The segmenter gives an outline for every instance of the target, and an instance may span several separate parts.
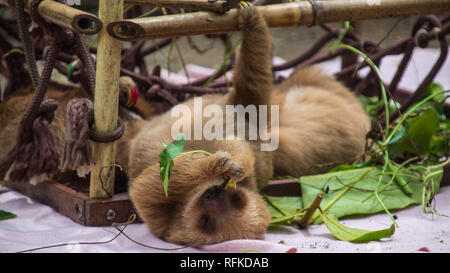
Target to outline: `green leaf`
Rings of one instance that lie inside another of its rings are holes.
[[[168,196],[168,183],[170,176],[170,170],[174,165],[173,159],[183,151],[184,146],[185,142],[184,135],[180,134],[173,142],[168,145],[164,145],[164,149],[158,156],[160,159],[159,163],[160,165],[160,177],[163,181],[163,186],[166,196]]]
[[[16,215],[12,213],[2,210],[0,210],[0,221],[3,220],[14,218],[16,217]]]
[[[365,110],[368,114],[372,121],[376,121],[378,118],[378,113],[380,102],[378,98],[379,97],[373,96],[375,97],[367,97],[363,95],[360,95],[359,98]]]
[[[430,84],[422,98],[422,99],[427,97],[431,95],[438,94],[431,100],[438,102],[443,102],[444,98],[445,100],[445,95],[444,90],[442,86],[434,82]]]
[[[406,130],[403,126],[400,130],[388,143],[389,144],[397,143],[405,137],[406,133]]]
[[[339,218],[346,216],[367,215],[383,212],[384,209],[374,195],[378,180],[382,172],[380,169],[373,167],[362,168],[310,176],[301,177],[298,181],[301,185],[303,206],[310,204],[318,193],[323,193],[324,197],[321,203],[322,209],[328,213],[336,215]],[[397,184],[391,181],[392,174],[384,174],[380,185],[378,189],[378,194],[385,206],[389,209],[401,209],[414,204],[421,204],[422,200],[422,184],[418,177],[404,171],[400,171],[398,175],[402,175],[412,189],[413,195],[408,196],[404,194]],[[314,224],[322,223],[318,213],[313,216]],[[326,189],[328,187],[328,193],[324,193]]]
[[[440,129],[440,123],[439,118],[435,110],[430,108],[418,116],[410,119],[407,125],[405,133],[400,132],[401,137],[394,137],[395,141],[391,140],[391,141],[388,147],[389,154],[392,159],[398,156],[402,156],[405,151],[416,153],[416,152],[420,155],[428,155],[429,151],[429,147],[432,136]]]
[[[448,140],[446,137],[432,136],[429,147],[429,149],[431,153],[440,157],[446,156],[449,154],[450,148],[450,137]]]
[[[328,215],[325,213],[321,213],[321,217],[330,232],[339,240],[358,243],[374,241],[379,240],[383,238],[390,237],[394,234],[395,230],[394,223],[389,228],[375,231],[372,231],[354,228],[347,227],[339,223],[338,219],[333,215]]]
[[[266,203],[268,208],[271,213],[272,217],[271,224],[278,223],[283,223],[290,224],[292,219],[296,217],[299,217],[305,213],[300,213],[302,206],[302,201],[300,196],[287,196],[279,197],[269,196],[265,196]]]
[[[265,198],[268,202],[267,203],[270,211],[273,217],[283,216],[284,214],[279,211],[276,207],[277,207],[282,210],[285,214],[292,214],[296,213],[299,209],[302,209],[302,201],[300,196],[285,196],[281,197],[269,196],[265,196]]]

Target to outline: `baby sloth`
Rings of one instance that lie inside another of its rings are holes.
[[[162,143],[172,143],[171,127],[178,119],[169,112],[146,121],[136,120],[128,122],[127,126],[138,133],[130,140],[119,144],[119,153],[128,154],[127,158],[118,158],[120,164],[126,166],[130,178],[129,193],[139,215],[154,234],[168,241],[192,246],[215,243],[233,239],[257,239],[263,236],[270,221],[271,215],[258,191],[274,176],[290,175],[296,177],[325,171],[337,165],[356,159],[364,150],[365,136],[369,128],[369,121],[359,101],[348,89],[331,77],[323,74],[314,67],[297,71],[280,85],[274,87],[271,68],[271,41],[266,23],[256,8],[249,6],[238,10],[239,27],[242,31],[242,43],[234,70],[232,90],[226,95],[202,95],[202,108],[215,104],[224,110],[227,105],[272,105],[279,106],[279,119],[278,130],[271,132],[279,138],[279,147],[273,151],[260,151],[261,139],[245,140],[236,138],[232,140],[187,140],[183,151],[204,150],[213,154],[196,153],[176,156],[168,185],[168,197],[164,193],[157,156],[163,148]],[[195,113],[193,98],[183,104]],[[230,178],[236,183],[236,187],[223,187]],[[218,117],[202,118],[203,124]],[[193,123],[193,116],[184,121]]]

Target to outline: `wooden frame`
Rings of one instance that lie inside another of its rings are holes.
[[[273,28],[301,26],[311,26],[326,23],[346,21],[354,21],[411,15],[428,14],[436,14],[450,10],[450,1],[446,0],[379,0],[379,5],[371,4],[373,1],[361,0],[353,0],[351,1],[302,1],[262,6],[257,7],[264,16],[269,27]],[[144,40],[160,38],[192,35],[207,34],[230,32],[238,30],[237,11],[234,9],[223,15],[207,12],[200,12],[132,19],[109,23],[107,27],[108,33],[116,39],[127,41]]]
[[[6,182],[6,186],[31,198],[41,203],[49,206],[53,208],[59,213],[82,225],[89,226],[109,226],[115,223],[122,222],[126,222],[135,211],[133,206],[127,193],[116,194],[112,198],[106,199],[92,199],[86,194],[79,192],[60,182],[48,181],[50,182],[41,183],[37,185],[32,185],[28,183],[16,183]]]

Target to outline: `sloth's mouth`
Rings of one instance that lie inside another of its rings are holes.
[[[199,200],[200,207],[204,208],[207,213],[213,215],[218,215],[226,213],[232,210],[241,210],[245,205],[245,195],[243,191],[237,188],[236,189],[232,188],[225,189],[221,186],[212,186],[205,191],[201,196]]]

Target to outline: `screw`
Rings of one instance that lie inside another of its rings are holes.
[[[78,204],[77,203],[75,209],[79,218],[82,218],[83,216],[83,210],[82,206],[81,206]]]
[[[115,218],[116,214],[114,210],[110,209],[109,209],[106,214],[106,216],[107,220],[111,220]]]

